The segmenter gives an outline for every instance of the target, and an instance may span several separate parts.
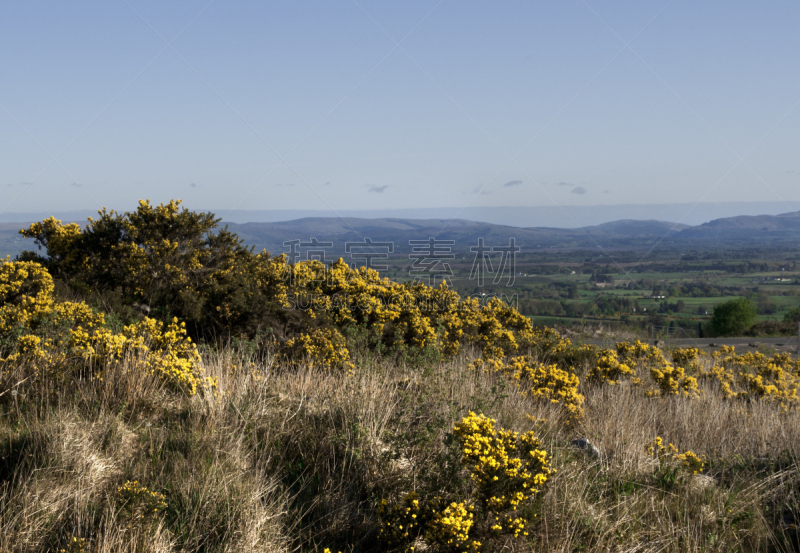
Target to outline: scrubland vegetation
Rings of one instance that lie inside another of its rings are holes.
[[[23,231],[44,249],[0,264],[0,551],[443,551],[795,551],[800,545],[800,468],[798,464],[800,362],[786,354],[738,353],[730,347],[710,355],[693,348],[665,351],[634,340],[622,340],[608,348],[582,344],[548,328],[540,328],[499,300],[462,299],[445,285],[395,284],[370,270],[313,261],[288,265],[285,257],[251,252],[209,216],[180,210],[177,203],[154,207],[143,202],[134,214],[103,213],[85,229],[50,219]]]

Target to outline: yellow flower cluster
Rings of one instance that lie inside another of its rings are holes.
[[[81,228],[76,222],[65,225],[53,216],[40,222],[34,223],[27,229],[20,231],[21,235],[36,240],[41,244],[46,244],[49,250],[63,262],[71,264],[79,263],[79,249],[75,246],[81,235]]]
[[[617,342],[615,352],[607,349],[599,350],[596,355],[596,366],[589,371],[590,379],[612,385],[618,384],[621,378],[629,376],[632,383],[639,385],[643,383],[637,373],[637,369],[648,370],[658,388],[645,391],[650,398],[665,395],[679,395],[695,398],[699,396],[699,387],[695,377],[687,374],[684,367],[671,364],[664,356],[660,349],[637,340],[633,342]],[[700,358],[697,350],[676,350],[672,357],[679,360]]]
[[[534,330],[529,320],[499,298],[494,298],[483,304],[475,298],[461,298],[444,283],[434,288],[420,283],[395,283],[366,268],[352,269],[341,259],[327,266],[316,260],[288,264],[284,255],[267,260],[273,267],[270,274],[282,274],[289,307],[300,310],[311,319],[325,318],[335,327],[357,326],[377,332],[387,346],[401,343],[417,348],[436,346],[444,355],[456,355],[464,343],[473,344],[481,349],[485,358],[500,358],[524,348],[537,352],[540,356],[554,354],[564,350],[569,342],[550,329]],[[308,331],[306,336],[296,339],[289,348],[296,348],[302,342],[303,353],[309,355],[314,347],[327,348],[322,336],[313,337]]]
[[[346,341],[343,335],[336,329],[317,329],[309,334],[305,333],[295,338],[288,339],[283,349],[284,355],[290,362],[299,363],[297,362],[307,361],[326,370],[333,368],[343,370],[349,373],[353,371],[354,365],[350,360],[350,354],[346,346]]]
[[[568,349],[571,344],[570,340],[561,336],[555,329],[547,327],[540,327],[532,330],[524,329],[519,333],[520,350],[525,351],[530,355],[537,357],[539,361],[544,361],[562,354]]]
[[[645,448],[646,453],[661,460],[675,455],[678,452],[677,447],[670,443],[664,445],[662,437],[656,437],[652,443],[646,445]]]
[[[140,516],[154,515],[160,511],[163,512],[167,507],[166,498],[163,494],[149,490],[147,487],[140,485],[138,481],[132,481],[128,480],[118,488],[117,493],[128,509]]]
[[[500,517],[496,517],[495,523],[491,528],[493,531],[500,532],[505,528],[514,538],[518,538],[521,534],[527,537],[528,533],[525,531],[526,525],[524,518],[518,517],[506,516],[502,525],[500,523]]]
[[[673,364],[686,368],[690,368],[694,370],[699,370],[700,359],[705,355],[703,351],[697,348],[690,347],[686,348],[675,348],[671,354]]]
[[[659,395],[680,395],[695,398],[699,396],[699,389],[696,377],[686,375],[684,368],[667,365],[664,366],[651,368],[650,373],[652,378],[658,386],[659,390],[648,390],[648,393],[651,397]]]
[[[652,364],[665,366],[669,364],[658,347],[651,346],[638,340],[632,343],[628,342],[617,342],[616,347],[617,353],[622,360],[627,364],[633,366],[643,363],[648,364]]]
[[[675,456],[676,461],[680,462],[683,467],[692,472],[692,474],[696,474],[704,469],[705,465],[705,458],[703,455],[702,457],[689,450],[681,454]]]
[[[474,523],[473,507],[468,505],[464,502],[453,502],[440,510],[434,509],[424,537],[429,544],[436,544],[440,550],[464,553],[480,551],[481,542],[470,539],[469,533]]]
[[[449,312],[458,301],[458,295],[443,284],[434,289],[421,283],[398,284],[380,276],[377,271],[363,267],[353,270],[341,259],[328,266],[317,260],[303,261],[293,264],[287,263],[285,255],[270,260],[276,266],[273,271],[282,275],[284,285],[288,292],[287,300],[289,307],[300,310],[313,319],[323,315],[338,327],[350,325],[360,326],[387,333],[390,340],[397,334],[409,345],[422,348],[436,343],[435,327],[443,315]]]
[[[336,328],[355,326],[369,329],[378,333],[386,345],[393,346],[399,342],[418,349],[436,345],[444,355],[457,355],[462,343],[473,343],[483,351],[485,357],[498,357],[517,351],[521,344],[535,346],[545,335],[536,335],[529,320],[499,298],[494,298],[484,304],[473,298],[461,298],[444,283],[432,288],[421,283],[396,283],[381,277],[376,271],[366,268],[352,269],[341,259],[327,266],[316,260],[288,264],[286,256],[264,258],[265,271],[275,279],[275,275],[282,275],[282,293],[287,307],[299,310],[314,321],[324,317]],[[442,333],[437,336],[436,328],[442,328]],[[306,337],[303,342],[312,345]]]
[[[378,509],[378,513],[381,521],[379,531],[379,537],[387,543],[393,546],[412,543],[417,537],[421,535],[424,523],[418,494],[414,491],[404,496],[401,503],[392,505],[388,500],[383,499]]]
[[[708,370],[701,370],[700,376],[717,382],[726,398],[757,399],[775,402],[785,409],[799,405],[797,393],[800,382],[800,360],[792,359],[788,353],[780,353],[768,356],[758,352],[737,355],[733,346],[723,346],[720,350],[712,354],[714,365]]]
[[[61,553],[86,553],[89,549],[89,545],[88,541],[84,538],[77,537],[73,537],[66,548],[62,548],[58,551]]]
[[[560,368],[555,364],[548,364],[536,363],[528,356],[511,357],[506,363],[496,358],[484,359],[478,359],[471,364],[474,369],[502,373],[516,381],[523,394],[530,397],[562,405],[569,415],[569,422],[574,422],[584,417],[583,408],[584,396],[577,391],[580,383],[578,376],[571,372]]]
[[[541,448],[541,442],[533,432],[520,433],[508,430],[495,428],[496,420],[470,412],[461,422],[455,425],[453,433],[462,444],[462,464],[468,467],[475,488],[474,495],[484,509],[497,513],[516,508],[539,491],[552,473],[548,454]]]
[[[520,433],[497,427],[494,419],[471,412],[453,427],[453,434],[460,442],[462,454],[461,463],[469,472],[473,488],[471,500],[444,500],[440,495],[426,501],[421,500],[416,492],[406,494],[397,505],[383,499],[379,508],[381,538],[393,547],[404,546],[404,551],[413,551],[413,541],[423,538],[427,545],[434,546],[438,550],[464,553],[481,551],[490,546],[486,541],[503,534],[518,538],[526,535],[526,520],[514,512],[539,492],[553,473],[549,455],[541,447],[541,442],[533,432]]]
[[[199,352],[186,334],[185,326],[175,319],[168,325],[147,317],[139,323],[125,326],[121,333],[115,333],[104,327],[105,319],[102,313],[96,313],[83,302],[56,302],[53,297],[53,279],[37,262],[0,262],[0,335],[15,336],[16,347],[0,359],[0,367],[26,360],[35,364],[37,370],[66,376],[74,366],[87,367],[97,376],[105,369],[129,356],[135,357],[144,369],[160,377],[172,388],[194,394],[202,384],[214,384],[203,379]]]
[[[518,338],[522,340],[528,340],[533,331],[530,320],[498,298],[493,298],[484,306],[475,298],[465,298],[443,317],[445,332],[443,340],[445,353],[457,354],[459,341],[475,344],[481,349],[485,358],[498,358],[517,351],[519,344]]]
[[[6,332],[17,326],[23,327],[51,310],[53,302],[52,297],[54,287],[53,279],[43,266],[33,262],[12,262],[7,258],[0,261],[0,332]]]
[[[677,463],[692,474],[696,474],[704,469],[705,465],[705,456],[699,456],[690,450],[683,453],[678,453],[678,448],[671,443],[664,445],[662,437],[656,437],[653,442],[645,446],[645,451],[650,455],[658,459],[661,464],[672,463]]]
[[[598,382],[605,383],[611,385],[617,385],[623,377],[632,377],[635,383],[641,383],[633,369],[626,364],[619,361],[618,355],[615,351],[608,349],[604,349],[599,351],[594,365],[588,374],[589,379]]]
[[[531,397],[561,404],[569,414],[569,422],[577,421],[583,417],[583,408],[584,396],[578,392],[579,378],[574,373],[561,369],[555,364],[548,365],[538,364],[534,366],[526,366],[524,374],[524,381],[527,386],[527,394]]]

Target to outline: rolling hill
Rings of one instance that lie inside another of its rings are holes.
[[[655,220],[637,220],[627,219],[574,229],[542,227],[520,227],[456,219],[358,218],[307,217],[288,221],[228,224],[228,228],[242,237],[248,245],[278,253],[289,250],[283,243],[294,240],[308,242],[311,238],[334,244],[327,252],[332,255],[343,254],[347,242],[359,243],[368,238],[373,242],[392,242],[396,253],[411,252],[410,240],[453,240],[452,251],[468,251],[482,237],[487,245],[507,245],[512,237],[523,251],[593,249],[599,247],[613,249],[673,249],[690,248],[795,247],[800,244],[800,211],[777,215],[739,216],[717,219],[695,226],[691,226]],[[0,255],[13,257],[25,249],[33,249],[33,244],[17,235],[17,231],[29,223],[0,223]]]

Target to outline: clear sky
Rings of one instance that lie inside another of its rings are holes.
[[[175,197],[196,209],[372,209],[424,207],[580,205],[714,201],[800,201],[800,2],[551,0],[505,2],[348,0],[276,2],[250,1],[31,0],[0,3],[0,211],[11,212],[133,207],[140,197],[162,202]]]

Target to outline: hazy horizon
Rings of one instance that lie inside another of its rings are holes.
[[[222,219],[223,223],[262,223],[280,222],[312,217],[334,218],[343,217],[370,219],[398,218],[403,219],[458,219],[518,227],[580,228],[626,219],[641,220],[655,220],[694,226],[721,218],[741,216],[776,215],[800,211],[800,202],[789,203],[771,202],[719,202],[694,204],[624,204],[608,206],[570,206],[556,207],[540,206],[454,207],[411,209],[386,209],[342,210],[336,211],[292,209],[284,210],[238,210],[232,211],[198,207],[182,204],[186,208],[205,212],[210,211]],[[97,210],[81,210],[77,211],[48,211],[0,214],[0,224],[29,223],[53,216],[64,221],[83,222],[97,214]],[[135,209],[135,204],[115,210],[122,212]]]

